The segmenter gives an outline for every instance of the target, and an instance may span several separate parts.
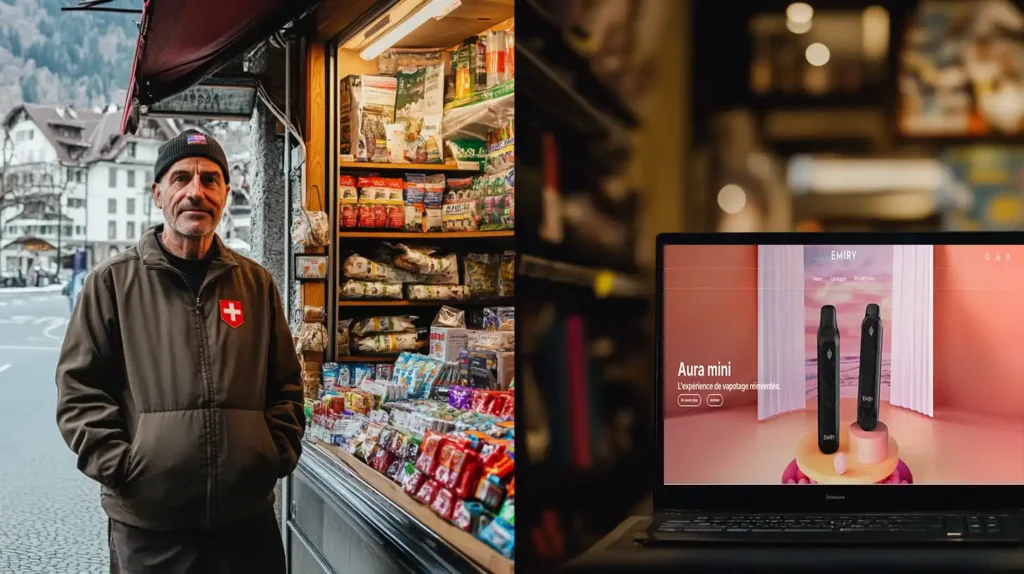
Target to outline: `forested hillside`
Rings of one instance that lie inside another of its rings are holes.
[[[0,0],[0,113],[21,102],[52,104],[65,103],[85,107],[114,103],[122,105],[130,71],[137,33],[136,22],[140,15],[85,12],[61,12],[60,7],[76,4],[78,0]],[[141,6],[141,0],[118,2],[121,7]]]

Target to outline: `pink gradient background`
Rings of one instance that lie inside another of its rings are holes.
[[[881,396],[883,401],[889,398],[891,340],[884,335],[891,324],[892,312],[893,262],[894,248],[890,245],[852,245],[820,246],[804,246],[805,302],[805,346],[806,350],[805,377],[808,401],[817,397],[816,345],[821,306],[832,305],[836,307],[840,332],[841,370],[841,397],[855,398],[858,381],[861,327],[867,304],[879,304],[883,325],[883,342]],[[832,251],[856,251],[854,260],[831,260]],[[869,276],[874,278],[873,282],[854,282],[854,277]],[[845,282],[830,281],[833,276],[846,278]],[[817,276],[823,278],[820,282],[813,279]]]
[[[936,246],[934,253],[934,418],[889,405],[884,392],[880,415],[900,445],[900,455],[913,473],[915,484],[1024,484],[1024,246]],[[809,399],[806,410],[783,414],[758,422],[756,392],[726,394],[722,408],[683,408],[675,404],[678,362],[709,364],[729,360],[733,364],[732,377],[718,379],[724,382],[756,382],[758,357],[757,246],[699,246],[672,246],[665,248],[664,347],[664,481],[671,484],[779,484],[782,473],[793,458],[798,437],[814,427],[816,401]],[[849,294],[849,301],[837,302],[829,292],[830,303],[839,306],[843,355],[859,353],[859,325],[867,302],[865,295]],[[892,283],[891,248],[871,254],[877,274],[887,275],[890,299],[881,301],[883,320],[889,325]],[[808,309],[808,341],[817,328],[819,309],[825,294],[806,289],[807,308],[815,305],[813,320]],[[843,399],[844,419],[856,410],[853,399]],[[1002,253],[1002,262],[984,255]]]

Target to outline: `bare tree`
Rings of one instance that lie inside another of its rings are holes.
[[[8,211],[12,208],[20,206],[25,191],[20,183],[19,174],[12,172],[13,148],[13,143],[10,139],[9,132],[3,129],[3,137],[0,143],[0,247],[3,246],[3,236],[5,219],[9,216]]]
[[[63,237],[66,215],[62,209],[62,199],[72,187],[74,181],[69,175],[69,168],[77,167],[50,162],[20,163],[13,161],[13,143],[5,130],[0,148],[0,250],[6,245],[4,234],[8,222],[14,217],[23,216],[46,221],[52,219],[56,222],[58,239],[58,249],[57,258],[59,271],[61,261],[60,244]]]

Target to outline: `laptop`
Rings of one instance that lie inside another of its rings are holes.
[[[970,233],[662,234],[657,238],[657,366],[654,519],[647,533],[648,543],[1019,544],[1024,540],[1020,511],[1024,505],[1024,233]]]

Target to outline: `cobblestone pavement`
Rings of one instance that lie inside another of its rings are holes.
[[[68,300],[56,294],[5,294],[0,291],[0,329],[0,550],[0,574],[56,574],[103,573],[108,571],[105,516],[99,506],[98,486],[78,472],[74,456],[64,443],[56,428],[55,417],[56,391],[54,373],[68,313]]]

